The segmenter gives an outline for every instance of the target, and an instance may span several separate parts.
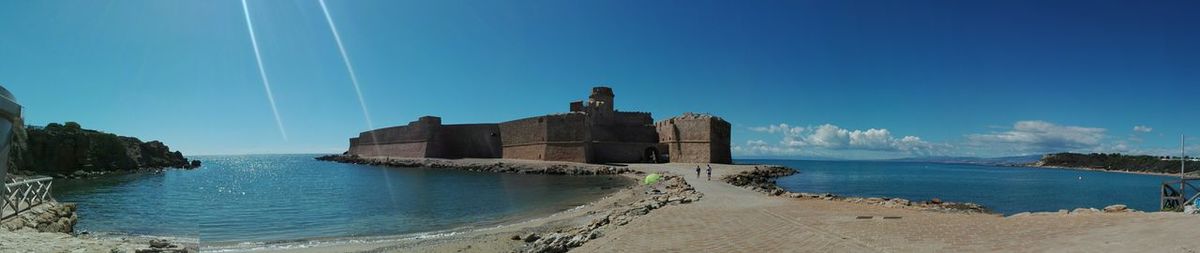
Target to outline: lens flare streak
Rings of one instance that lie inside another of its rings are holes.
[[[339,33],[332,19],[324,0],[318,0],[327,22],[331,29],[333,36],[349,75],[360,105],[361,109],[363,112],[368,129],[368,131],[374,129],[372,121],[369,112],[362,94],[360,86],[348,55],[345,50]]]
[[[253,49],[259,72],[269,103],[280,133],[285,142],[288,138],[282,122],[281,117],[278,111],[269,81],[263,64],[249,12],[247,2],[246,0],[241,0],[242,5],[250,38],[252,43]]]

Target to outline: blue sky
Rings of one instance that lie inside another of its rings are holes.
[[[1200,4],[1184,1],[928,1],[326,1],[357,75],[375,127],[403,124],[422,115],[439,115],[447,123],[496,122],[567,110],[567,102],[585,98],[589,87],[602,84],[615,88],[618,110],[648,111],[660,119],[690,111],[714,113],[734,123],[734,156],[840,159],[869,159],[932,155],[1001,156],[1063,151],[1176,154],[1180,133],[1197,134],[1200,81]],[[240,1],[0,1],[0,82],[25,104],[28,124],[76,121],[89,128],[162,141],[186,154],[341,152],[350,137],[368,127],[332,34],[317,1],[249,1],[248,6],[287,140],[280,134],[257,69]]]

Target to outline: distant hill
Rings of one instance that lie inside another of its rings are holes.
[[[1028,155],[1024,156],[997,157],[993,158],[967,157],[934,156],[928,157],[920,157],[892,159],[886,161],[907,162],[949,163],[958,164],[972,164],[985,165],[1008,166],[1018,166],[1032,164],[1038,161],[1042,158],[1042,155]]]
[[[1176,159],[1166,159],[1158,156],[1138,155],[1109,154],[1097,153],[1088,154],[1068,153],[1047,154],[1034,164],[1034,166],[1045,167],[1059,167],[1082,168],[1119,171],[1176,174],[1180,172],[1180,161]],[[1200,169],[1200,162],[1186,162],[1186,171],[1190,174],[1196,174]]]
[[[143,169],[157,169],[170,167],[179,168],[193,168],[199,166],[199,161],[188,161],[179,151],[172,151],[164,143],[157,141],[144,142],[136,138],[117,135],[83,128],[78,123],[68,122],[64,124],[52,123],[44,127],[31,126],[14,128],[14,136],[10,153],[10,166],[15,174],[38,174],[73,177]]]

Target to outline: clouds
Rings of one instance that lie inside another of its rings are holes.
[[[1065,126],[1043,121],[1018,121],[1013,126],[1011,130],[984,134],[976,134],[966,135],[971,144],[979,146],[1003,146],[1022,151],[1043,152],[1054,152],[1100,148],[1102,140],[1106,137],[1106,129],[1076,126]]]
[[[772,146],[764,141],[758,140],[747,142],[745,149],[750,150],[768,152],[796,152],[802,149],[833,150],[858,150],[911,153],[927,151],[936,146],[915,136],[894,137],[888,129],[880,129],[872,128],[864,130],[856,130],[846,129],[830,124],[825,124],[813,127],[802,127],[785,124],[777,124],[766,126],[748,128],[753,131],[765,133],[782,135],[778,146]]]
[[[848,129],[832,124],[802,126],[779,124],[744,128],[751,131],[754,138],[741,145],[734,145],[733,150],[736,155],[755,155],[855,159],[875,159],[893,157],[934,156],[968,156],[993,157],[1061,152],[1083,152],[1151,154],[1161,153],[1159,149],[1144,146],[1139,134],[1154,131],[1150,126],[1137,125],[1132,129],[1136,132],[1127,138],[1113,137],[1107,128],[1058,124],[1040,120],[1023,120],[991,132],[981,133],[968,133],[945,136],[936,136],[944,139],[937,141],[929,141],[915,135],[898,135],[886,128]]]
[[[1136,125],[1138,126],[1134,126],[1133,131],[1138,132],[1144,133],[1148,133],[1153,131],[1153,128],[1152,128],[1148,126],[1140,125]]]

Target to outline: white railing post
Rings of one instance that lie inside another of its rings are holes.
[[[49,177],[42,177],[40,178],[4,184],[3,193],[0,193],[0,199],[3,199],[3,203],[0,203],[0,218],[7,218],[16,215],[33,207],[47,202],[46,200],[52,197],[50,193],[52,189],[53,180]],[[3,213],[6,207],[12,207],[12,213]]]

